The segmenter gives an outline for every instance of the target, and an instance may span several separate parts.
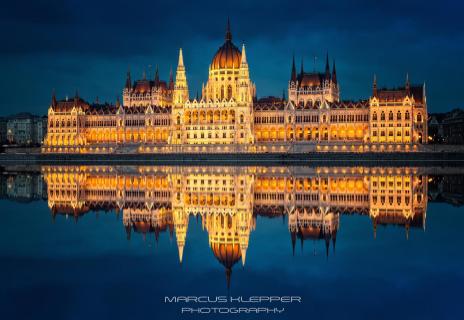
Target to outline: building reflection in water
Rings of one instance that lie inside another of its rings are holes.
[[[414,168],[361,168],[257,167],[165,167],[45,166],[41,170],[47,187],[48,203],[54,220],[56,215],[61,214],[77,218],[90,211],[122,211],[124,226],[129,240],[133,231],[144,235],[152,232],[157,240],[161,232],[168,232],[176,237],[180,264],[182,263],[185,244],[187,237],[189,216],[196,216],[208,234],[209,244],[214,255],[225,268],[228,284],[233,266],[240,261],[245,265],[250,233],[256,228],[256,216],[281,217],[288,220],[288,228],[294,253],[297,240],[302,244],[308,239],[324,241],[327,255],[331,244],[334,249],[341,214],[359,214],[369,216],[373,224],[373,233],[375,238],[378,225],[403,225],[407,238],[410,227],[425,228],[427,201],[427,187],[428,177]]]

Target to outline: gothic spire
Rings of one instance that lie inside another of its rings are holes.
[[[333,61],[332,79],[333,83],[336,84],[337,84],[337,78],[336,71],[335,58]]]
[[[242,267],[245,266],[246,260],[246,248],[241,248],[241,253]]]
[[[330,80],[330,71],[329,60],[328,51],[326,55],[326,59],[325,76],[326,80]]]
[[[332,236],[333,252],[334,256],[335,255],[336,243],[336,232],[334,232]]]
[[[228,18],[227,22],[226,33],[225,38],[226,42],[228,41],[232,41],[232,36],[230,26],[230,19]]]
[[[79,96],[78,89],[76,89],[74,100],[76,104],[79,100]]]
[[[246,52],[245,48],[245,44],[243,42],[242,47],[241,63],[242,65],[247,64]]]
[[[131,78],[130,71],[129,68],[127,72],[126,81],[125,88],[130,89],[132,84],[131,83]]]
[[[154,78],[155,84],[156,87],[159,83],[159,73],[158,64],[156,67],[155,76],[155,80]]]
[[[329,255],[330,239],[328,235],[327,234],[325,237],[326,254],[326,258],[327,260]]]
[[[295,55],[293,54],[292,64],[291,75],[291,80],[292,82],[296,82],[297,77],[296,73],[295,60]]]
[[[373,96],[377,96],[377,81],[376,74],[374,74],[373,85]]]
[[[174,89],[174,83],[173,76],[172,65],[170,69],[169,84],[169,88],[170,90]]]
[[[409,75],[407,72],[406,77],[406,82],[405,86],[408,96],[410,92],[410,86]]]
[[[178,247],[179,261],[181,265],[183,260],[183,255],[184,247],[183,245],[179,245]]]
[[[292,251],[292,255],[295,256],[296,239],[296,234],[295,232],[291,232],[291,237]]]
[[[184,65],[183,59],[183,55],[182,48],[180,48],[179,51],[178,65],[178,69],[179,67],[183,67]]]
[[[52,107],[55,107],[57,104],[55,89],[53,89],[52,92]]]

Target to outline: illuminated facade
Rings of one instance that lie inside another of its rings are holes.
[[[250,77],[250,72],[244,44],[241,50],[234,45],[230,28],[228,24],[224,43],[215,54],[210,64],[208,81],[202,88],[201,96],[190,100],[187,75],[182,49],[179,50],[178,63],[174,82],[172,71],[168,82],[160,80],[157,68],[153,80],[148,79],[144,71],[142,79],[133,82],[129,71],[124,88],[122,104],[118,101],[115,105],[89,104],[77,96],[72,100],[57,101],[54,94],[48,112],[48,132],[41,151],[47,153],[115,153],[200,152],[287,152],[342,151],[360,152],[373,151],[414,151],[422,144],[427,143],[427,108],[425,86],[412,86],[407,78],[404,87],[395,89],[378,89],[374,78],[372,97],[358,101],[340,101],[340,87],[334,61],[331,69],[327,55],[325,72],[306,72],[301,63],[301,71],[297,73],[294,58],[288,85],[288,101],[283,99],[256,99],[256,88]]]

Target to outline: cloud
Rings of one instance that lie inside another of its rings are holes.
[[[446,0],[437,5],[420,1],[391,1],[384,3],[369,1],[333,1],[289,2],[273,0],[249,1],[240,0],[222,3],[215,1],[128,1],[50,0],[42,1],[5,2],[0,11],[0,33],[2,44],[0,67],[7,70],[1,83],[7,89],[1,95],[0,112],[11,104],[33,109],[35,105],[44,105],[58,77],[62,86],[73,87],[89,87],[89,96],[102,96],[96,89],[106,92],[120,92],[121,87],[110,87],[123,82],[128,65],[137,76],[145,66],[157,64],[166,79],[171,65],[175,67],[178,47],[184,48],[192,96],[206,79],[208,64],[224,35],[226,19],[230,16],[235,43],[246,42],[253,79],[257,82],[259,95],[281,95],[283,87],[287,85],[291,55],[294,51],[298,59],[304,56],[307,67],[311,68],[314,54],[322,58],[327,51],[337,60],[343,96],[349,98],[362,98],[369,94],[372,74],[377,72],[380,82],[389,85],[400,85],[407,71],[413,80],[429,82],[429,101],[433,109],[448,109],[461,102],[449,92],[460,91],[458,79],[464,71],[464,66],[459,61],[464,52],[464,35],[460,17],[464,4]],[[17,92],[18,81],[37,88],[29,90],[35,94],[25,98],[28,102],[19,102],[10,92]],[[120,79],[105,79],[105,74],[121,74]],[[442,81],[444,73],[449,79],[458,80],[446,84]],[[37,94],[47,87],[47,95]],[[114,100],[114,94],[106,98]]]

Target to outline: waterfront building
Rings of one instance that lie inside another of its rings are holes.
[[[429,118],[428,125],[429,129],[430,143],[445,144],[464,144],[464,111],[461,109],[455,109],[451,111],[446,113],[441,113],[431,114]]]
[[[8,140],[7,139],[7,122],[8,122],[7,118],[3,117],[0,117],[0,144],[6,144]]]
[[[10,144],[22,145],[26,146],[35,145],[41,145],[43,142],[46,135],[47,125],[47,118],[42,117],[30,114],[31,113],[19,113],[21,114],[14,115],[7,118],[6,128],[7,142]]]
[[[171,71],[169,82],[160,80],[157,68],[153,79],[148,79],[145,71],[141,80],[133,81],[128,71],[121,105],[118,100],[115,105],[89,104],[77,95],[74,99],[57,101],[54,94],[48,112],[48,133],[41,150],[45,153],[106,153],[209,152],[288,152],[343,151],[359,152],[372,151],[414,151],[428,140],[427,127],[427,109],[425,85],[412,85],[407,75],[404,87],[392,89],[377,88],[377,80],[374,76],[371,98],[355,101],[340,100],[340,84],[334,61],[331,68],[327,54],[324,72],[307,72],[302,64],[298,74],[293,57],[288,85],[288,99],[256,99],[256,86],[251,80],[245,45],[240,49],[232,42],[232,33],[228,22],[224,43],[218,49],[210,63],[207,83],[202,86],[201,96],[190,99],[187,73],[182,48],[179,52],[175,80]]]

